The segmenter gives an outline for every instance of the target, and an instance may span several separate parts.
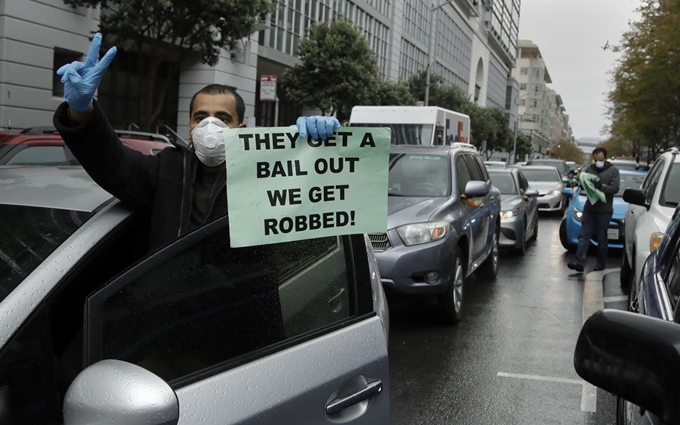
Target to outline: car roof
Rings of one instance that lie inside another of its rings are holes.
[[[488,169],[487,171],[489,174],[494,173],[501,174],[499,173],[509,174],[513,173],[515,171],[519,171],[519,169],[517,168],[507,168],[503,169],[495,168],[493,169]]]
[[[647,171],[637,170],[619,170],[620,175],[632,175],[641,176],[645,176],[649,173]]]
[[[390,145],[390,152],[401,153],[411,152],[428,153],[435,155],[447,155],[454,151],[459,150],[470,152],[478,153],[476,149],[466,143],[453,143],[449,145]]]
[[[31,166],[0,166],[0,204],[27,206],[68,210],[92,212],[112,199],[112,195],[105,191],[92,180],[81,166],[59,167]]]
[[[48,126],[39,126],[25,129],[18,132],[14,130],[9,131],[7,130],[0,132],[0,144],[12,145],[16,144],[20,144],[26,141],[44,140],[59,141],[63,142],[62,138],[54,127]],[[137,150],[144,151],[149,148],[161,150],[172,145],[169,139],[161,134],[122,130],[114,130],[122,142]]]
[[[527,165],[521,167],[520,170],[528,169],[547,170],[556,170],[560,171],[555,167],[553,166],[543,165]]]
[[[533,159],[528,161],[529,162],[554,162],[561,163],[566,162],[565,160],[559,159]]]

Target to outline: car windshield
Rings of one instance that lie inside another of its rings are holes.
[[[432,145],[433,125],[431,124],[387,124],[365,123],[357,123],[350,126],[355,127],[386,127],[391,129],[391,144],[396,145]]]
[[[37,267],[62,243],[86,221],[90,218],[93,213],[36,207],[9,205],[0,205],[0,261],[0,302],[4,299]]]
[[[514,179],[510,173],[498,173],[490,172],[489,175],[491,179],[493,185],[497,187],[501,192],[501,194],[517,194],[516,186],[514,180]]]
[[[522,173],[528,181],[541,182],[557,182],[561,181],[559,174],[557,170],[543,169],[533,169],[523,168]]]
[[[399,154],[392,153],[390,157],[389,175],[388,196],[436,197],[447,196],[450,192],[450,175],[447,157],[443,155]]]
[[[680,167],[677,163],[673,163],[667,175],[664,185],[663,193],[659,203],[664,206],[675,208],[680,202]]]
[[[623,197],[623,192],[627,189],[639,189],[646,176],[644,175],[626,175],[622,174],[620,177],[620,186],[618,191],[615,196]]]

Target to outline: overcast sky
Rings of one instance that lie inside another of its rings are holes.
[[[610,76],[608,72],[613,69],[618,55],[609,50],[602,50],[606,44],[618,44],[622,35],[628,28],[629,21],[639,19],[635,10],[640,0],[522,0],[520,21],[519,38],[532,40],[540,49],[553,82],[550,86],[562,97],[576,139],[584,137],[606,137],[600,134],[603,127],[608,122],[604,114],[606,107],[606,94],[610,86]]]

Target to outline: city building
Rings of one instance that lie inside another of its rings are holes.
[[[278,7],[252,35],[242,41],[236,51],[222,51],[218,63],[211,67],[194,60],[185,60],[175,74],[168,71],[169,93],[154,125],[161,132],[176,130],[179,135],[188,135],[188,113],[191,96],[200,88],[213,82],[235,87],[245,100],[247,125],[288,125],[302,113],[311,112],[286,100],[284,88],[278,83],[278,102],[259,100],[260,76],[267,75],[282,76],[286,69],[298,63],[297,54],[300,43],[313,23],[329,21],[339,16],[345,17],[360,27],[374,52],[384,77],[393,81],[403,81],[426,69],[428,62],[428,43],[432,46],[430,58],[433,72],[443,77],[446,83],[459,85],[478,105],[499,107],[506,111],[512,127],[517,116],[517,101],[520,85],[518,77],[509,75],[515,64],[521,0],[277,0]],[[65,6],[62,0],[3,0],[0,6],[0,128],[20,128],[50,124],[53,111],[62,99],[63,89],[55,71],[62,65],[82,58],[88,49],[91,34],[98,29],[99,10]],[[120,51],[100,86],[99,99],[114,126],[134,129],[139,127],[137,120],[139,98],[136,77],[131,70],[135,60],[134,54]]]
[[[530,40],[518,40],[518,53],[515,67],[512,71],[512,76],[519,82],[519,107],[517,112],[519,121],[518,131],[531,135],[534,155],[540,157],[550,156],[550,153],[561,140],[573,140],[567,112],[561,96],[547,85],[553,82],[539,47]]]

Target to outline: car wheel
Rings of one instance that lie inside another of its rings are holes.
[[[455,324],[461,321],[463,309],[465,270],[463,263],[460,248],[456,247],[454,252],[453,269],[447,291],[438,297],[438,305],[440,320],[446,324]]]
[[[477,270],[476,273],[477,276],[484,279],[493,280],[496,278],[498,272],[499,252],[499,230],[497,227],[493,236],[492,247],[491,251],[486,259]]]
[[[521,238],[520,245],[519,247],[514,249],[513,252],[518,255],[522,256],[525,255],[526,251],[527,239],[527,230],[526,217],[525,220],[525,224],[523,232]]]
[[[570,252],[576,252],[576,247],[575,245],[568,242],[566,225],[566,219],[563,219],[560,225],[559,232],[560,241],[564,248]]]
[[[625,245],[624,248],[622,258],[622,262],[620,272],[620,283],[622,287],[626,287],[631,285],[631,279],[633,275],[633,271],[629,263],[628,258],[626,252]]]

